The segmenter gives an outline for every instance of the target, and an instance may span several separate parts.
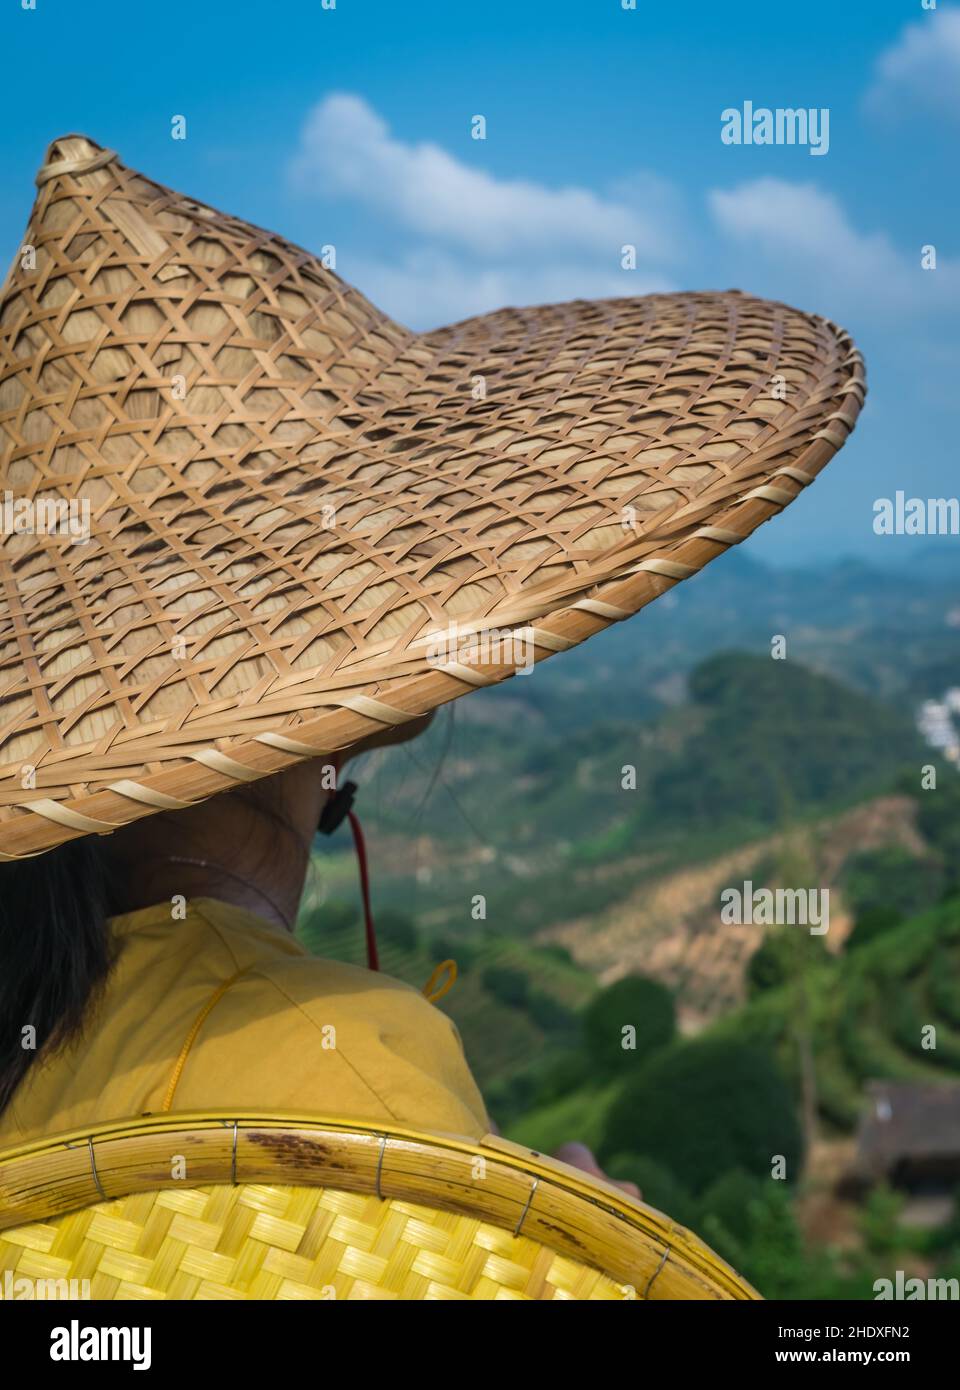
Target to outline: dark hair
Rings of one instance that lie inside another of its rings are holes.
[[[40,1052],[48,1055],[77,1036],[110,970],[114,950],[108,919],[117,912],[131,910],[124,888],[129,866],[113,853],[124,842],[122,829],[114,834],[110,854],[94,835],[68,842],[38,857],[0,866],[0,1114],[5,1108]],[[277,839],[278,846],[298,837],[283,811],[279,779],[266,777],[262,782],[224,794],[247,806],[252,814],[265,813],[278,829],[288,833]],[[36,1031],[25,1046],[24,1029],[29,1025]],[[245,845],[235,846],[236,857],[243,858]]]
[[[108,878],[101,848],[94,837],[70,841],[40,856],[0,866],[0,1112],[4,1110],[41,1049],[46,1054],[64,1044],[80,1030],[89,1005],[107,977],[111,963],[111,939],[108,927]],[[35,1031],[31,1036],[23,1034],[28,1025]]]

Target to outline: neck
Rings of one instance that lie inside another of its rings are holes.
[[[187,897],[208,897],[238,906],[290,932],[294,930],[296,915],[305,875],[300,875],[299,884],[292,882],[272,886],[272,892],[253,879],[247,879],[221,865],[186,856],[170,855],[166,862],[172,865],[189,880],[192,874],[195,886],[183,895]]]
[[[112,836],[111,854],[116,880],[116,912],[129,912],[179,895],[186,898],[209,897],[241,907],[282,930],[293,931],[308,866],[313,835],[328,792],[322,785],[315,765],[297,767],[275,779],[268,790],[223,795],[186,810],[136,823]]]

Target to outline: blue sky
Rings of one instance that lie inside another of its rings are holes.
[[[511,303],[689,288],[744,288],[829,316],[852,331],[867,359],[871,396],[855,435],[812,490],[746,545],[755,557],[779,564],[856,554],[880,563],[908,564],[922,546],[960,544],[960,538],[875,537],[872,502],[900,490],[920,496],[956,496],[960,401],[957,138],[960,133],[960,6],[916,0],[687,1],[622,8],[621,0],[496,0],[456,5],[423,0],[337,0],[333,11],[312,0],[265,3],[38,0],[34,11],[4,0],[0,23],[5,83],[0,91],[0,256],[8,263],[20,242],[45,146],[57,134],[83,130],[150,176],[316,249],[334,243],[338,269],[396,317],[420,329]],[[721,112],[749,100],[757,107],[829,108],[829,151],[817,157],[806,147],[726,145],[720,140]],[[619,268],[623,243],[637,245],[637,270]],[[937,270],[921,270],[921,246],[936,246]],[[186,117],[187,140],[171,139],[171,117]],[[471,139],[471,118],[486,117],[486,140]]]

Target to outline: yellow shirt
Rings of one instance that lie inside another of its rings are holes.
[[[111,920],[119,951],[105,989],[81,1036],[48,1058],[38,1057],[0,1118],[0,1147],[101,1122],[164,1110],[243,1109],[308,1111],[320,1116],[397,1124],[478,1138],[489,1130],[484,1104],[465,1060],[459,1035],[451,1020],[413,988],[381,974],[310,956],[291,936],[239,908],[206,898],[189,902],[184,919],[175,921],[166,902]],[[183,1046],[211,1000],[178,1076],[174,1073]]]

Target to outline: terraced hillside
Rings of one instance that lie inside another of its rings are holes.
[[[746,966],[769,930],[761,925],[729,926],[720,921],[720,892],[749,878],[758,886],[777,883],[776,864],[801,854],[810,867],[810,881],[830,890],[830,921],[825,943],[828,950],[839,951],[853,923],[840,879],[851,856],[894,845],[921,859],[926,847],[916,827],[916,802],[903,794],[874,798],[853,809],[791,831],[749,840],[735,849],[696,864],[669,871],[652,881],[643,881],[625,898],[588,916],[561,922],[539,933],[538,942],[563,944],[583,967],[604,985],[628,973],[641,973],[661,981],[676,994],[682,1032],[695,1032],[746,1000]]]
[[[825,1133],[850,1133],[856,1125],[864,1100],[864,1082],[875,1079],[931,1081],[956,1078],[960,1071],[960,898],[954,898],[888,931],[870,943],[834,957],[823,956],[802,972],[803,998],[799,980],[768,991],[716,1022],[703,1037],[752,1045],[775,1059],[799,1106],[801,1097],[801,1040],[811,1039],[816,1106]],[[510,1136],[535,1147],[550,1145],[561,1124],[600,1147],[608,1114],[622,1088],[615,1084],[606,1089],[599,1107],[596,1088],[587,1080],[579,1088],[522,1115],[510,1128]]]
[[[874,941],[815,967],[808,980],[817,1101],[821,1116],[828,1125],[843,1130],[854,1126],[861,1108],[864,1082],[871,1079],[934,1081],[953,1078],[960,1072],[960,899],[954,898],[884,933]],[[780,989],[763,996],[716,1024],[714,1035],[756,1041],[774,1049],[786,1075],[799,1084],[799,1068],[796,1045],[796,1001],[791,989]]]

